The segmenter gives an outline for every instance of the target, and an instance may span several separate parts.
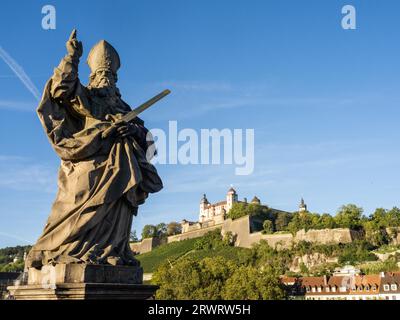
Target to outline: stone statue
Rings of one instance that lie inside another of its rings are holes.
[[[85,87],[80,82],[78,76],[79,60],[83,52],[82,43],[78,40],[75,29],[66,44],[67,54],[56,68],[52,77],[47,83],[37,113],[53,148],[61,159],[61,164],[58,177],[58,192],[46,225],[42,234],[28,255],[25,267],[40,269],[44,266],[63,264],[134,266],[138,265],[129,246],[132,219],[137,213],[139,205],[143,204],[149,194],[162,190],[162,182],[155,168],[146,157],[146,150],[154,143],[146,138],[148,131],[144,126],[144,122],[138,118],[128,123],[118,120],[132,109],[122,99],[116,84],[120,60],[118,53],[108,42],[102,40],[91,49],[87,61],[91,71],[89,84]],[[114,133],[105,138],[101,134],[113,125],[117,127]]]

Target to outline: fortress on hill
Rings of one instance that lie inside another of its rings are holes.
[[[227,214],[232,207],[236,203],[248,203],[247,198],[244,198],[241,202],[235,189],[232,186],[227,192],[225,200],[211,204],[204,193],[203,197],[200,202],[199,214],[199,218],[197,222],[193,222],[185,220],[181,221],[182,229],[182,233],[186,233],[192,231],[210,227],[217,225],[221,225],[227,218]],[[299,207],[299,212],[307,211],[307,206],[302,198]],[[250,203],[259,205],[268,206],[261,204],[260,200],[257,196],[254,196]],[[274,212],[283,212],[285,211],[269,208]]]
[[[256,196],[249,202],[246,199],[240,200],[236,191],[232,187],[227,192],[225,200],[214,203],[210,203],[205,195],[201,198],[199,209],[199,219],[195,222],[185,220],[181,221],[182,231],[180,234],[170,236],[162,242],[157,238],[151,238],[143,239],[141,242],[131,243],[132,250],[137,253],[143,253],[148,252],[163,243],[170,243],[204,236],[208,232],[216,229],[220,229],[222,234],[231,233],[234,238],[234,246],[249,248],[254,244],[263,240],[267,241],[270,246],[276,248],[288,248],[301,241],[306,241],[324,244],[341,243],[349,243],[364,236],[356,231],[344,228],[317,230],[300,230],[295,234],[282,232],[271,234],[265,234],[261,233],[263,221],[259,221],[259,217],[246,216],[233,220],[227,217],[227,214],[234,204],[236,203],[253,203],[267,207],[271,211],[277,213],[284,211],[268,207],[267,205],[261,203],[260,199]],[[302,198],[298,210],[299,213],[307,211],[307,206]]]

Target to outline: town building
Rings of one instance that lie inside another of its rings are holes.
[[[287,290],[289,295],[293,298],[297,298],[302,295],[306,300],[400,300],[400,273],[381,272],[380,274],[370,275],[361,275],[356,273],[352,273],[348,275],[339,275],[315,277],[303,277],[297,278],[283,276],[281,280]]]

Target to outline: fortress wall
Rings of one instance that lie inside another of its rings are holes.
[[[266,240],[271,247],[275,247],[280,245],[283,247],[290,247],[294,237],[290,234],[277,234],[265,235],[260,232],[250,233],[251,218],[248,216],[246,216],[235,220],[229,219],[225,220],[222,230],[222,233],[228,232],[232,232],[236,237],[235,246],[247,248],[251,248],[253,244],[258,243],[262,240]]]
[[[133,242],[135,243],[130,243],[130,247],[132,251],[136,254],[140,253],[141,242]]]
[[[246,216],[235,220],[228,219],[224,221],[222,232],[232,232],[236,237],[235,246],[250,248],[254,243],[258,243],[262,240],[266,240],[271,247],[276,247],[289,248],[293,242],[297,242],[304,241],[323,244],[340,243],[350,243],[357,239],[362,238],[362,234],[359,232],[345,228],[314,230],[301,230],[296,233],[295,237],[291,234],[263,234],[260,232],[250,233],[251,217]],[[398,235],[400,241],[400,234],[399,236]]]
[[[280,248],[290,248],[293,242],[294,238],[292,234],[291,233],[283,234],[261,234],[261,232],[258,232],[262,235],[260,240],[266,240],[271,247],[279,249]]]
[[[302,241],[324,244],[350,243],[355,240],[363,237],[363,234],[360,232],[344,228],[316,230],[299,230],[294,237],[291,233],[283,234],[263,234],[260,232],[250,233],[251,220],[251,216],[245,216],[235,220],[227,219],[220,224],[190,231],[180,234],[167,237],[167,243],[168,243],[201,237],[210,231],[220,228],[222,233],[231,232],[235,237],[235,246],[247,248],[251,248],[253,244],[258,243],[262,240],[267,241],[270,246],[274,248],[288,248],[294,243]],[[138,253],[142,253],[149,252],[161,243],[157,238],[145,239],[140,243],[131,243],[132,250]],[[399,234],[394,235],[393,243],[400,243],[400,227]]]
[[[167,237],[167,243],[168,243],[190,239],[204,236],[208,232],[222,227],[222,224],[218,224],[220,225],[215,225],[210,227],[199,229],[180,234],[175,235]]]
[[[347,228],[338,228],[334,229],[310,230],[306,231],[304,229],[297,232],[294,241],[297,242],[304,241],[318,243],[322,244],[341,243],[350,243],[354,240],[359,236],[358,232],[351,230]]]
[[[140,254],[152,251],[152,249],[160,245],[161,243],[160,239],[156,238],[146,238],[141,241],[142,242],[130,243],[130,246],[131,250],[138,254],[140,253]]]
[[[231,232],[236,238],[235,242],[235,246],[242,247],[251,247],[252,243],[253,243],[249,236],[250,234],[250,216],[245,216],[235,220],[229,219],[224,221],[222,229],[222,234],[225,234],[227,232]]]

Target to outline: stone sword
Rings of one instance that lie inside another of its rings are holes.
[[[139,106],[126,114],[116,121],[123,121],[128,123],[134,119],[141,113],[160,100],[166,96],[171,92],[170,90],[166,89],[160,93],[144,103]],[[114,123],[112,126],[108,128],[102,133],[102,137],[103,139],[108,137],[117,127]]]

